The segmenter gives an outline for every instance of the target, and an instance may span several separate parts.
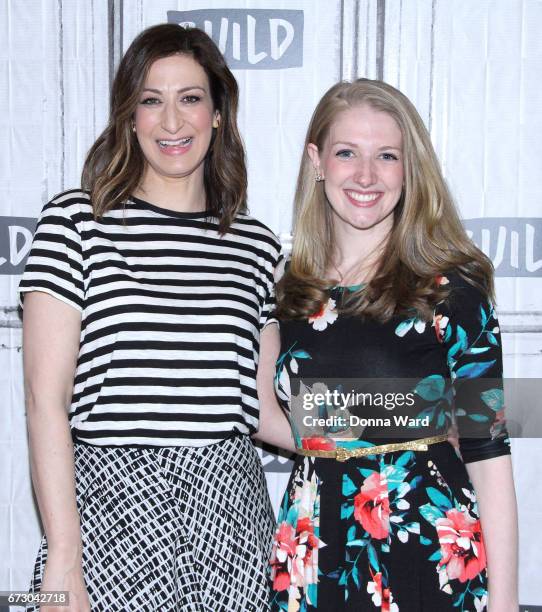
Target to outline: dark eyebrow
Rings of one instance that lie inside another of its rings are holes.
[[[186,92],[191,90],[198,89],[206,93],[206,89],[205,88],[198,85],[192,85],[194,86],[190,86],[182,88],[178,90],[177,91],[178,94]],[[158,89],[150,88],[145,88],[141,91],[143,92],[150,92],[158,94],[162,94],[162,91]]]

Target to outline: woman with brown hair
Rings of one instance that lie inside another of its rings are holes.
[[[502,359],[499,330],[493,304],[492,264],[467,238],[447,189],[427,131],[413,105],[398,90],[382,82],[362,79],[333,86],[319,102],[309,126],[297,186],[292,256],[277,289],[277,321],[264,332],[271,359],[278,357],[275,382],[280,401],[288,414],[299,455],[295,463],[280,512],[272,557],[272,610],[378,610],[396,612],[428,610],[486,610],[493,612],[517,609],[516,509],[507,433],[503,423]],[[461,457],[447,440],[447,432],[456,422]]]
[[[32,476],[45,532],[35,568],[33,590],[70,591],[69,611],[160,610],[266,610],[268,591],[265,575],[274,521],[260,460],[249,437],[258,429],[259,412],[255,381],[260,332],[273,305],[273,275],[279,254],[278,240],[265,226],[246,214],[246,173],[244,152],[237,126],[238,87],[219,50],[204,32],[172,25],[158,25],[143,32],[132,43],[121,62],[112,89],[110,122],[87,155],[81,189],[58,194],[43,209],[20,288],[24,301],[24,362]]]

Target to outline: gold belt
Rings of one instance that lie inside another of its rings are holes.
[[[427,451],[429,445],[435,444],[447,441],[448,434],[440,435],[402,442],[379,445],[368,447],[355,448],[349,449],[350,448],[339,447],[333,450],[319,450],[297,449],[297,453],[306,456],[326,458],[332,458],[338,461],[343,462],[351,458],[406,450],[419,451]]]

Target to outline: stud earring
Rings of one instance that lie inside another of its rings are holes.
[[[135,134],[136,130],[135,122],[132,122],[132,130]]]
[[[319,170],[316,171],[315,180],[317,182],[322,182],[324,179]]]

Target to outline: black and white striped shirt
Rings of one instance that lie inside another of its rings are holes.
[[[268,228],[248,215],[240,214],[223,237],[217,233],[218,222],[204,213],[180,213],[160,208],[133,197],[120,208],[108,212],[99,220],[94,219],[88,194],[74,189],[56,196],[42,211],[19,291],[44,291],[81,311],[81,337],[70,416],[74,439],[96,445],[203,446],[237,433],[250,434],[258,428],[258,406],[255,380],[260,331],[273,307],[273,276],[280,250],[279,241]]]

